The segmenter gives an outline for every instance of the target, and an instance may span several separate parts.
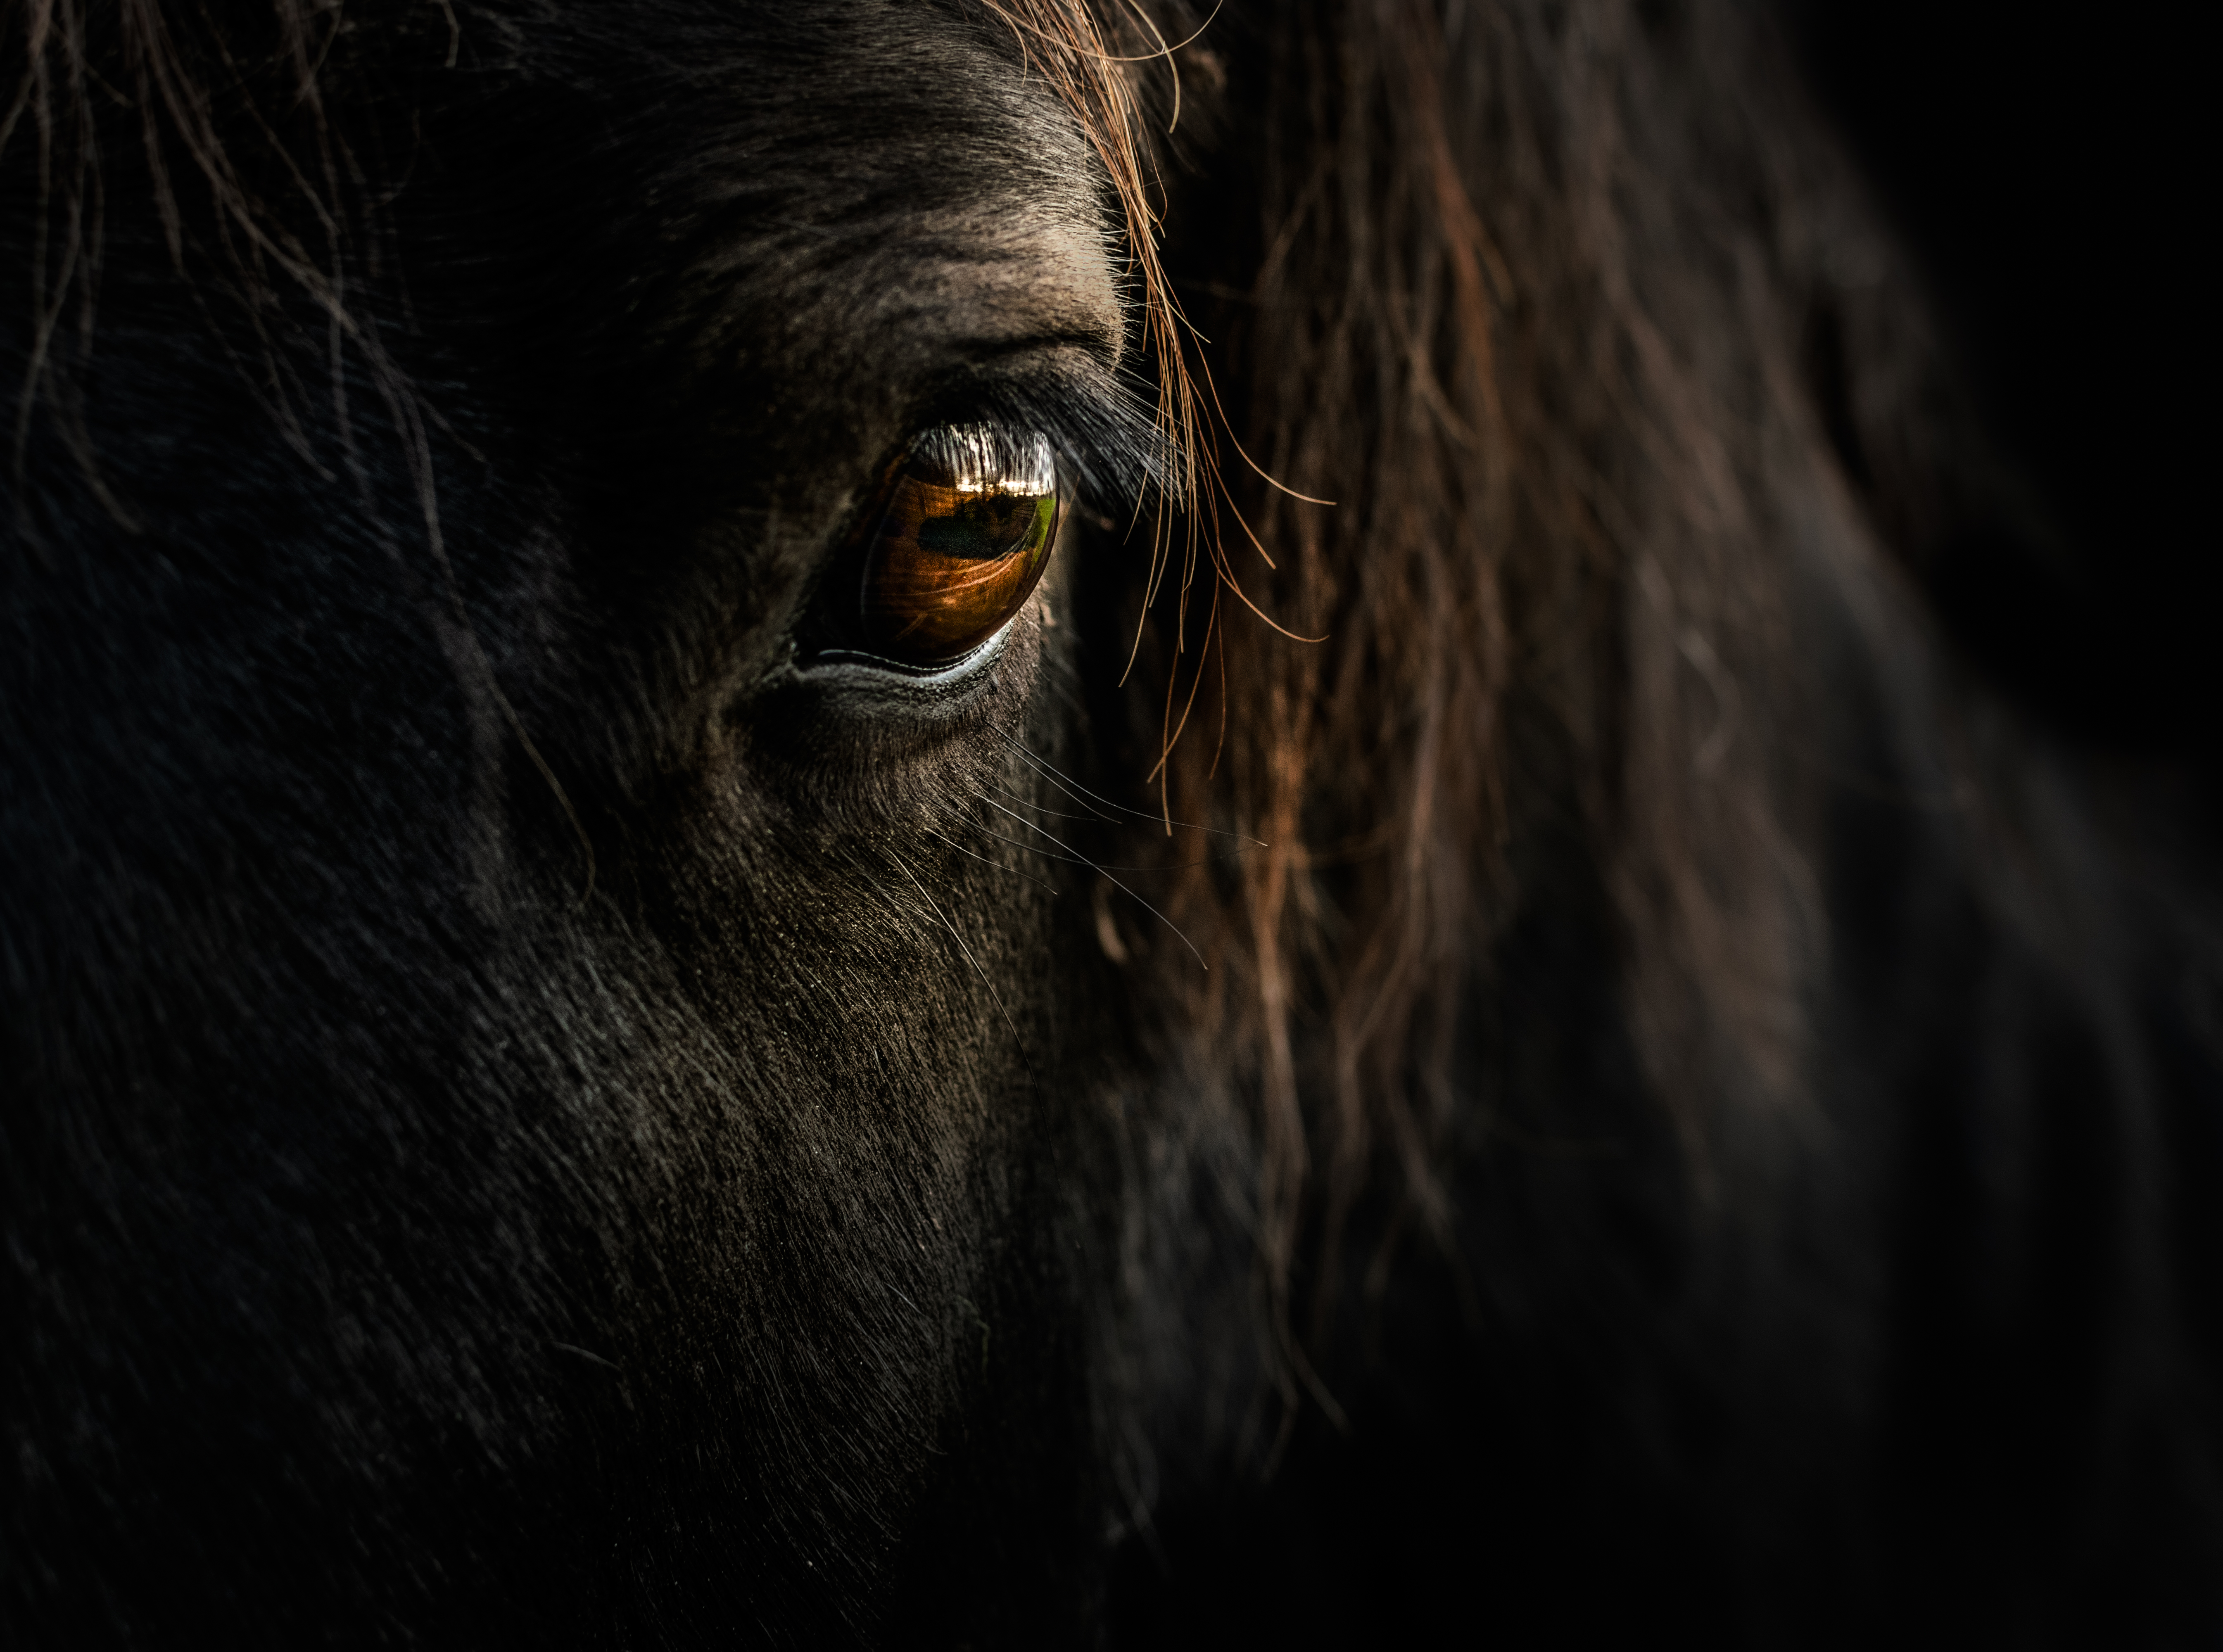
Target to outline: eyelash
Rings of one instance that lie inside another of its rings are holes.
[[[828,568],[803,647],[809,657],[915,675],[942,674],[987,647],[1020,613],[1049,559],[1067,513],[1102,523],[1131,511],[1161,473],[1155,428],[1124,396],[1102,394],[1103,386],[1006,381],[984,397],[976,386],[964,413],[952,418],[923,420],[901,452],[881,468],[879,481]],[[978,478],[1021,485],[960,487],[960,470]]]
[[[1003,377],[989,384],[974,384],[917,423],[920,432],[939,425],[973,425],[995,431],[1000,440],[1019,443],[1046,437],[1055,452],[1065,505],[1092,518],[1126,517],[1151,490],[1166,491],[1171,473],[1161,434],[1151,414],[1149,386],[1127,383],[1091,361],[1082,367]]]

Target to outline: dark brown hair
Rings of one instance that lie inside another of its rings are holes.
[[[1186,374],[1161,403],[1176,435],[1211,455],[1189,466],[1219,581],[1167,581],[1135,701],[1136,744],[1159,751],[1169,813],[1249,835],[1257,847],[1189,869],[1170,912],[1212,968],[1181,970],[1169,939],[1147,966],[1179,983],[1168,1020],[1197,1053],[1182,1070],[1241,1119],[1255,1148],[1260,1296],[1291,1391],[1343,1293],[1341,1234],[1362,1200],[1388,1200],[1368,1248],[1371,1288],[1407,1238],[1449,1241],[1452,1140],[1504,1128],[1483,1076],[1455,1071],[1460,1015],[1559,844],[1602,867],[1629,1024],[1700,1194],[1813,1124],[1804,1092],[1827,924],[1813,864],[1815,673],[1794,657],[1793,609],[1823,587],[1892,605],[1903,582],[1883,536],[1936,508],[1944,472],[1974,457],[1905,268],[1804,98],[1766,17],[1730,6],[1389,3],[1290,8],[1243,56],[1253,82],[1231,100],[1258,128],[1221,135],[1211,184],[1187,179],[1117,77],[1167,78],[1152,46],[1193,33],[1193,11],[1098,30],[1078,4],[998,7],[1053,70],[1113,171],[1136,239],[1160,373]],[[1856,357],[1870,493],[1848,481],[1807,361],[1818,317]],[[1208,346],[1161,292],[1141,152],[1213,206],[1176,223],[1163,259],[1176,287],[1211,306]],[[1186,53],[1196,119],[1226,73],[1209,28]]]
[[[1363,1196],[1391,1189],[1383,1259],[1405,1234],[1447,1234],[1446,1144],[1455,1130],[1489,1128],[1490,1100],[1452,1069],[1458,1018],[1551,839],[1577,840],[1605,871],[1641,1052],[1702,1181],[1732,1130],[1796,1126],[1823,913],[1809,865],[1800,732],[1812,712],[1788,641],[1792,537],[1843,578],[1891,577],[1875,529],[1918,518],[1962,438],[1926,411],[1942,399],[1895,256],[1803,101],[1766,22],[1724,2],[1292,6],[1237,66],[1256,83],[1225,96],[1230,59],[1199,9],[1071,0],[982,0],[1087,134],[1127,225],[1143,355],[1169,455],[1168,502],[1137,581],[1151,639],[1134,667],[1132,717],[1163,816],[1206,820],[1256,846],[1187,868],[1167,908],[1212,964],[1201,973],[1136,949],[1188,1071],[1251,1141],[1260,1288],[1275,1342],[1300,1374],[1299,1322],[1322,1323],[1338,1297],[1338,1233]],[[305,296],[331,328],[334,394],[343,336],[375,367],[384,359],[349,306],[351,259],[375,248],[375,191],[320,117],[318,68],[337,18],[279,3],[251,51],[196,11],[182,35],[154,4],[133,0],[115,30],[171,255],[203,295],[278,327],[277,287]],[[72,429],[63,355],[92,348],[102,197],[84,13],[72,0],[33,0],[11,10],[5,141],[35,141],[42,203],[28,286],[37,323],[16,437],[44,398]],[[1873,498],[1855,498],[1809,385],[1801,350],[1823,311],[1861,358]],[[1213,129],[1235,229],[1167,232],[1184,190],[1181,121]],[[247,168],[215,136],[214,99],[255,108],[275,164]],[[1315,1234],[1313,1302],[1290,1303],[1306,1231]],[[312,393],[263,352],[274,406]],[[1183,310],[1200,295],[1214,313],[1200,333]],[[412,430],[406,386],[380,381]],[[1256,129],[1216,129],[1236,106]]]

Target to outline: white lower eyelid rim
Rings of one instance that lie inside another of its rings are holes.
[[[805,669],[809,672],[869,673],[876,678],[897,682],[924,690],[954,687],[991,663],[1003,650],[1020,616],[1015,615],[986,640],[951,663],[926,671],[861,650],[828,650],[816,656]]]

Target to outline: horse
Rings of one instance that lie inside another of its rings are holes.
[[[8,489],[0,677],[9,1644],[1030,1645],[1511,1643],[2201,1644],[2223,1624],[2223,920],[2203,815],[2168,773],[2062,734],[1960,644],[1933,577],[1943,546],[2005,543],[2010,578],[2059,549],[2044,495],[1989,427],[1915,253],[1802,79],[1777,18],[1723,0],[1105,0],[131,2],[14,0],[0,77]]]

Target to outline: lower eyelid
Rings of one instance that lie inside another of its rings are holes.
[[[992,668],[1004,652],[1015,626],[1008,622],[979,645],[954,660],[930,668],[909,666],[864,650],[836,649],[822,650],[813,658],[810,673],[816,677],[849,678],[874,694],[930,693],[958,689]]]

